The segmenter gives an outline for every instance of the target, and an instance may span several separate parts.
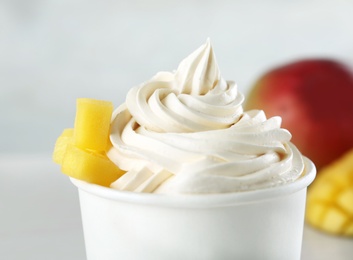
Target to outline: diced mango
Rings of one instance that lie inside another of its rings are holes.
[[[77,100],[77,109],[74,129],[65,129],[56,142],[53,155],[53,160],[57,163],[61,164],[62,172],[74,178],[101,185],[108,186],[125,173],[117,167],[114,163],[110,161],[105,152],[112,146],[109,139],[110,122],[113,109],[112,102],[83,98]]]
[[[335,208],[330,208],[326,213],[322,223],[322,228],[329,232],[337,234],[341,233],[341,231],[344,225],[347,220],[347,217],[345,213]]]
[[[319,186],[318,184],[316,187],[316,192],[314,193],[309,194],[308,197],[312,197],[314,199],[328,200],[334,196],[337,192],[337,187],[333,185],[329,182],[327,181],[323,181],[325,182],[321,182]]]
[[[104,154],[98,153],[94,151],[86,150],[80,148],[74,145],[70,144],[67,147],[66,152],[62,161],[62,172],[74,178],[97,184],[104,186],[108,186],[114,181],[120,177],[124,172],[117,167],[114,163],[110,161],[108,157]]]
[[[319,226],[318,225],[321,221],[324,216],[326,206],[321,203],[314,203],[311,207],[307,208],[307,214],[306,212],[307,217],[307,221],[311,224],[315,226]],[[320,221],[318,221],[319,219]]]
[[[319,171],[316,179],[308,190],[308,194],[306,214],[306,220],[312,225],[326,232],[338,235],[353,236],[353,149],[338,160]]]
[[[73,143],[73,137],[74,129],[70,129],[72,128],[68,129],[64,129],[64,130],[60,136],[57,139],[54,150],[53,155],[53,161],[59,164],[63,163],[62,162],[62,160],[66,151],[66,148],[69,143]]]
[[[349,189],[347,189],[342,192],[337,199],[337,202],[339,206],[348,212],[353,216],[353,186]]]
[[[81,148],[93,150],[100,152],[105,151],[109,135],[111,117],[113,110],[113,105],[111,102],[92,99],[85,98],[77,99],[77,106],[74,131],[74,139],[75,145]]]

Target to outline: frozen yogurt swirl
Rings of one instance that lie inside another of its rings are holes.
[[[127,95],[126,102],[113,112],[110,138],[113,146],[108,152],[109,158],[119,167],[127,172],[110,186],[115,189],[142,192],[171,193],[223,193],[265,188],[293,181],[300,177],[304,168],[302,156],[296,148],[290,143],[291,135],[287,130],[280,128],[282,120],[278,117],[267,119],[263,111],[255,110],[243,112],[242,103],[245,97],[238,92],[235,84],[222,78],[209,40],[180,63],[176,72],[160,72],[150,80],[131,89]]]

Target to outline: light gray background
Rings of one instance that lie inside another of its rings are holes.
[[[0,235],[0,259],[26,259],[35,260],[58,259],[73,260],[85,258],[77,192],[50,157],[56,139],[63,129],[73,126],[76,97],[87,97],[110,100],[117,106],[123,102],[127,92],[131,87],[148,79],[158,71],[175,69],[180,61],[210,37],[224,78],[237,81],[240,91],[246,94],[257,77],[273,66],[304,57],[331,57],[353,64],[353,0],[323,0],[291,1],[287,0],[224,1],[172,1],[152,0],[148,1],[48,0],[0,0]],[[328,236],[305,227],[302,260],[321,259],[350,259],[353,254],[353,241]]]
[[[238,0],[228,1],[171,1],[153,0],[147,1],[47,0],[0,0],[0,130],[0,153],[50,153],[56,138],[63,128],[72,127],[74,118],[76,97],[87,97],[110,100],[117,106],[122,103],[129,88],[150,78],[159,70],[174,70],[180,61],[210,37],[224,78],[237,81],[240,90],[246,94],[249,88],[258,76],[273,66],[304,57],[332,57],[351,62],[353,58],[353,1],[341,0],[276,1],[272,0],[242,1]]]

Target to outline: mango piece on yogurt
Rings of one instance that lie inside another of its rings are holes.
[[[113,110],[113,105],[111,102],[93,99],[85,98],[77,98],[77,103],[75,123],[74,130],[74,139],[75,145],[81,148],[94,150],[97,151],[105,151],[107,143],[109,137],[110,123],[111,117]]]
[[[120,177],[124,172],[117,167],[114,163],[110,161],[108,157],[104,153],[100,153],[93,150],[82,149],[72,144],[68,144],[64,157],[62,161],[62,172],[73,178],[83,180],[92,183],[98,184],[104,186],[108,186],[114,181]]]
[[[124,173],[113,163],[109,159],[105,154],[111,145],[109,139],[110,122],[113,109],[113,106],[111,102],[85,98],[81,98],[77,100],[77,109],[74,129],[65,129],[56,142],[53,155],[53,161],[61,165],[61,169],[63,173],[74,178],[93,183],[105,186],[109,186],[114,181]]]
[[[333,234],[353,237],[353,148],[352,150],[336,161],[322,169],[313,183],[308,190],[308,194],[306,214],[306,219],[308,223],[321,230]]]
[[[63,163],[62,162],[62,160],[66,151],[66,148],[69,143],[73,143],[73,139],[74,129],[70,128],[66,129],[64,129],[64,130],[60,136],[58,138],[55,144],[55,146],[53,154],[53,161],[59,164]]]

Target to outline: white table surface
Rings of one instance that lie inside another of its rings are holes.
[[[10,155],[2,154],[0,160],[0,259],[12,260],[16,259],[39,260],[55,259],[76,260],[85,259],[85,253],[77,190],[65,175],[61,174],[59,167],[52,162],[50,155]],[[302,254],[302,260],[330,259],[341,260],[353,259],[353,239],[335,237],[324,234],[305,226]]]

